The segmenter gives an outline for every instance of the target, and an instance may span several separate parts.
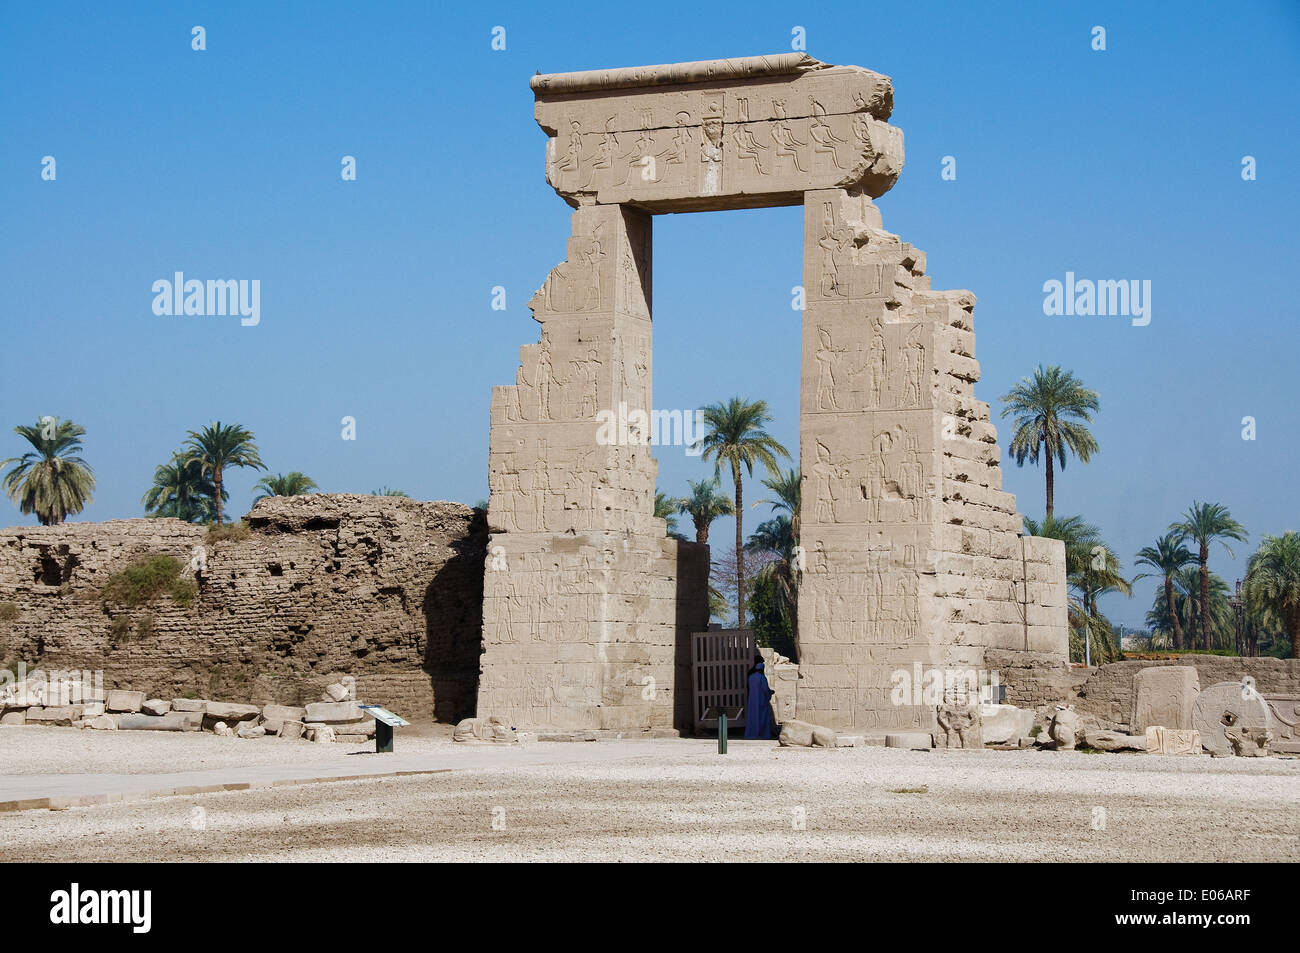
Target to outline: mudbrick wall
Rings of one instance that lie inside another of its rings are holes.
[[[248,538],[210,542],[205,528],[170,519],[141,519],[0,529],[0,667],[103,670],[105,688],[132,688],[164,699],[181,696],[296,705],[318,700],[324,686],[345,674],[356,677],[358,700],[389,706],[413,721],[453,721],[475,713],[481,645],[483,576],[488,531],[483,514],[461,504],[369,496],[320,494],[262,500],[247,514]],[[197,582],[197,599],[180,605],[167,592],[133,608],[103,597],[104,584],[115,572],[163,553],[197,568],[196,548],[202,547],[202,569],[186,568],[181,577]]]

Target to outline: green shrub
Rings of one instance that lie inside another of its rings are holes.
[[[170,595],[174,604],[183,607],[188,607],[194,602],[198,594],[198,587],[193,580],[177,578],[170,586]]]
[[[120,642],[128,639],[131,629],[131,621],[126,615],[121,615],[113,618],[110,624],[110,636],[114,642]]]
[[[211,525],[207,532],[205,542],[210,545],[226,541],[241,541],[249,538],[251,531],[245,522],[241,521],[236,523],[224,525]]]
[[[0,621],[11,622],[19,618],[20,611],[17,605],[10,601],[0,602]]]
[[[139,618],[136,624],[136,634],[142,638],[147,638],[154,635],[156,621],[154,616],[150,613],[146,613]]]
[[[157,555],[143,562],[129,566],[110,577],[100,592],[105,601],[128,607],[139,606],[170,591],[174,600],[183,605],[189,604],[176,599],[179,590],[187,581],[180,578],[182,564],[175,558],[165,555]],[[187,598],[192,602],[192,595]]]

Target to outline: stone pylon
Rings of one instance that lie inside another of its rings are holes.
[[[973,396],[980,369],[974,357],[973,293],[931,290],[924,253],[883,230],[879,211],[867,195],[845,189],[806,192],[801,417],[803,572],[798,605],[800,658],[799,718],[836,728],[932,730],[936,699],[971,681],[979,685],[986,647],[1063,654],[1066,650],[1064,555],[1060,542],[1025,536],[1013,495],[1002,492],[997,438],[987,405]]]
[[[478,710],[524,727],[613,730],[670,728],[686,719],[689,705],[687,640],[677,634],[707,625],[707,548],[667,538],[664,520],[653,517],[657,467],[647,444],[651,386],[650,215],[622,205],[586,205],[574,210],[565,261],[554,269],[529,304],[541,326],[540,342],[522,347],[516,385],[494,388],[491,410],[489,544],[485,578],[484,642]]]
[[[952,682],[978,677],[987,648],[1064,658],[1066,648],[1064,557],[1060,542],[1023,537],[1014,498],[1001,490],[997,437],[986,405],[974,398],[973,294],[931,291],[923,254],[885,230],[873,201],[892,187],[903,167],[903,133],[889,124],[894,94],[890,78],[858,67],[827,65],[799,52],[728,60],[534,76],[535,117],[546,134],[546,179],[575,211],[566,256],[532,301],[541,341],[524,347],[516,384],[493,390],[489,525],[479,714],[504,716],[519,726],[607,729],[679,727],[689,723],[689,633],[707,622],[707,549],[669,540],[653,512],[656,466],[645,443],[650,419],[651,215],[803,204],[805,233],[801,448],[802,486],[797,717],[840,729],[934,728],[934,709]],[[616,435],[602,434],[601,412],[620,421]]]

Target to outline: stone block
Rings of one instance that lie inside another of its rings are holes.
[[[1153,725],[1177,729],[1189,729],[1193,727],[1193,711],[1200,686],[1196,668],[1189,666],[1153,666],[1139,670],[1134,677],[1134,710],[1131,722],[1133,730],[1141,732]]]
[[[237,737],[247,739],[258,738],[266,736],[266,729],[260,725],[254,725],[249,722],[241,722],[236,731]]]
[[[352,691],[350,687],[342,683],[332,683],[325,688],[324,694],[322,700],[328,702],[340,702],[352,700]]]
[[[141,711],[142,706],[145,701],[145,693],[141,692],[125,690],[112,690],[107,693],[105,704],[106,711],[132,713]]]
[[[1146,740],[1145,735],[1130,735],[1118,732],[1090,728],[1084,730],[1084,743],[1087,747],[1108,752],[1135,751],[1146,751]]]
[[[144,701],[140,709],[143,713],[160,716],[166,714],[171,711],[171,702],[159,699],[149,699]]]
[[[20,726],[26,724],[26,709],[22,710],[12,710],[4,712],[0,717],[0,726]]]
[[[302,721],[287,721],[280,722],[277,734],[279,738],[290,740],[300,739],[303,734],[304,727]]]
[[[268,732],[272,734],[278,733],[280,726],[283,722],[302,722],[306,715],[306,709],[301,707],[288,706],[269,704],[262,708],[262,721]]]
[[[1200,733],[1194,729],[1174,729],[1161,726],[1148,726],[1145,731],[1145,745],[1148,754],[1171,755],[1202,755],[1202,748]]]
[[[204,712],[208,703],[205,699],[190,699],[178,698],[171,701],[171,709],[175,711]]]
[[[1029,735],[1034,723],[1034,712],[1011,705],[999,704],[982,704],[979,706],[983,725],[983,739],[985,744],[1016,744],[1020,738]]]
[[[86,723],[87,728],[98,730],[117,730],[118,726],[115,720],[109,714],[102,714],[89,719]]]
[[[913,750],[931,749],[933,745],[933,736],[927,732],[914,732],[887,733],[885,737],[885,746],[891,748],[903,748]]]
[[[259,706],[247,704],[215,702],[210,701],[206,703],[205,713],[210,719],[223,721],[229,724],[236,722],[257,719],[260,715],[262,710]]]
[[[75,706],[56,706],[36,708],[28,708],[26,715],[26,723],[31,724],[70,726],[81,714]]]
[[[1270,711],[1274,734],[1270,747],[1273,752],[1281,754],[1300,754],[1300,694],[1279,694],[1265,693],[1263,697]]]
[[[308,723],[304,725],[304,733],[308,740],[319,743],[329,743],[335,741],[335,732],[332,726],[321,723]]]
[[[361,710],[352,700],[342,702],[322,702],[307,704],[305,711],[305,716],[307,721],[315,723],[332,724],[343,724],[361,721],[364,715]]]

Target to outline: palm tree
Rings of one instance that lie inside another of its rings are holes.
[[[262,499],[278,496],[288,496],[305,495],[319,489],[318,485],[308,476],[298,471],[291,471],[290,473],[264,477],[255,485],[254,505]]]
[[[1166,607],[1172,627],[1174,649],[1182,649],[1184,645],[1183,630],[1175,608],[1174,595],[1174,577],[1181,570],[1196,560],[1193,554],[1184,546],[1176,533],[1167,533],[1156,540],[1155,546],[1145,547],[1138,552],[1135,564],[1150,566],[1156,573],[1139,573],[1133,581],[1158,574],[1163,580]]]
[[[797,628],[798,578],[795,565],[794,552],[797,542],[794,535],[792,521],[784,513],[760,524],[746,543],[746,551],[758,553],[769,553],[778,557],[763,565],[754,579],[772,580],[776,604],[782,621],[790,633],[797,650],[798,641]]]
[[[1097,648],[1094,654],[1102,662],[1119,657],[1111,635],[1111,624],[1097,609],[1096,599],[1107,591],[1120,591],[1127,595],[1131,593],[1129,583],[1120,576],[1118,560],[1102,540],[1098,528],[1078,516],[1057,517],[1048,515],[1040,522],[1025,516],[1024,521],[1026,534],[1061,540],[1064,544],[1067,583],[1076,594],[1067,600],[1068,620],[1070,631],[1070,653],[1072,658],[1083,658],[1085,633]]]
[[[691,495],[678,501],[678,511],[691,517],[696,530],[696,542],[707,546],[710,526],[713,521],[720,517],[734,515],[734,506],[730,499],[720,492],[720,483],[716,478],[697,481],[687,481],[691,491]]]
[[[777,470],[775,474],[762,481],[763,485],[772,491],[777,497],[773,500],[761,500],[752,505],[770,504],[773,510],[784,511],[790,519],[794,543],[798,545],[800,522],[801,485],[801,467],[793,467],[785,471]]]
[[[1019,466],[1026,461],[1036,464],[1041,454],[1045,459],[1046,515],[1050,518],[1054,512],[1054,459],[1065,469],[1068,451],[1074,453],[1085,464],[1099,448],[1097,442],[1085,425],[1092,422],[1092,414],[1099,409],[1099,394],[1086,388],[1072,373],[1054,365],[1047,368],[1037,367],[1032,378],[1025,378],[1001,399],[1005,405],[1000,416],[1015,415],[1014,430],[1009,450]]]
[[[81,439],[86,429],[69,420],[60,421],[52,417],[38,419],[36,426],[18,425],[13,431],[27,440],[34,449],[21,456],[0,462],[0,467],[15,465],[3,478],[4,489],[23,514],[35,513],[40,523],[47,526],[61,523],[68,515],[80,513],[97,485],[92,470],[78,454],[83,450]]]
[[[1243,589],[1246,599],[1253,609],[1261,614],[1270,613],[1280,619],[1291,642],[1291,658],[1300,658],[1300,533],[1289,531],[1279,536],[1265,536],[1255,554],[1250,558]]]
[[[778,441],[762,428],[772,420],[765,401],[748,402],[739,397],[734,397],[725,403],[717,403],[705,408],[703,414],[708,431],[700,443],[703,459],[715,461],[715,479],[719,479],[722,462],[729,463],[735,491],[736,551],[743,552],[743,506],[742,465],[751,477],[756,461],[772,472],[778,471],[777,454],[789,460],[790,454]],[[744,562],[737,559],[737,626],[745,628]]]
[[[249,467],[260,470],[266,469],[260,458],[252,433],[239,424],[224,426],[218,421],[198,431],[189,431],[186,462],[197,461],[204,475],[210,475],[215,489],[214,500],[217,525],[223,523],[224,473],[227,467]]]
[[[386,486],[374,491],[369,495],[378,496],[409,498],[409,494],[401,490],[389,488]]]
[[[664,492],[656,491],[654,506],[654,516],[665,520],[666,526],[666,536],[682,541],[686,541],[685,537],[677,531],[677,501],[669,498]]]
[[[1206,649],[1210,648],[1210,592],[1208,561],[1210,545],[1217,539],[1232,558],[1233,553],[1226,541],[1230,539],[1245,542],[1247,538],[1245,528],[1232,518],[1227,508],[1218,503],[1203,503],[1194,501],[1182,521],[1171,524],[1169,530],[1178,534],[1181,541],[1190,540],[1198,544],[1198,562],[1200,577],[1200,605],[1201,621],[1200,632]]]
[[[198,461],[187,461],[184,453],[177,451],[168,463],[156,467],[153,485],[141,499],[147,514],[154,517],[169,517],[191,522],[208,522],[215,518],[215,484],[204,474]],[[228,498],[228,493],[223,488],[223,499]]]

